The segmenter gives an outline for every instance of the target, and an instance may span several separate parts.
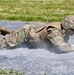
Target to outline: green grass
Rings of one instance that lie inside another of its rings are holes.
[[[16,70],[15,71],[12,67],[12,69],[9,70],[11,71],[8,71],[4,69],[0,69],[0,75],[23,75],[23,73],[21,73]]]
[[[74,15],[74,0],[0,0],[0,19],[3,20],[13,20],[28,21],[40,21],[45,22],[58,21],[62,21],[63,18],[68,15]]]
[[[28,75],[26,74],[25,73],[25,72],[22,73],[12,68],[8,71],[4,69],[1,69],[0,67],[0,75]],[[46,73],[42,74],[38,74],[41,75],[46,75]]]

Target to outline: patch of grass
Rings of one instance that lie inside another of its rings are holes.
[[[8,71],[4,69],[1,69],[0,67],[0,75],[27,75],[24,73],[22,73],[12,68]],[[46,73],[42,74],[38,74],[41,75],[46,75]]]
[[[74,15],[74,0],[0,0],[0,19],[3,20],[14,20],[29,21],[41,21],[46,22],[57,21],[61,21],[65,16],[70,15]]]
[[[18,70],[13,70],[13,67],[12,70],[11,68],[9,72],[4,69],[0,69],[0,75],[22,75],[24,74],[17,71]]]

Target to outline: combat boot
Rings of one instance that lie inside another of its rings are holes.
[[[5,40],[0,34],[0,49],[8,47],[7,46],[7,45]]]

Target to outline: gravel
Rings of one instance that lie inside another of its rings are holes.
[[[66,53],[60,53],[58,52],[54,49],[49,50],[45,49],[30,49],[26,47],[22,47],[21,45],[16,48],[12,49],[4,49],[0,50],[0,68],[2,68],[8,70],[11,68],[12,68],[24,73],[24,75],[45,75],[43,74],[50,75],[74,75],[74,52]],[[0,26],[5,26],[6,28],[13,29],[17,29],[23,26],[28,23],[30,24],[34,24],[41,25],[44,23],[34,22],[29,22],[13,21],[9,21],[1,20],[0,22]],[[69,43],[73,45],[74,43],[74,35],[71,39],[70,37]]]

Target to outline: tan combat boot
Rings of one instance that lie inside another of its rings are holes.
[[[6,48],[7,46],[5,39],[0,35],[0,48]]]

